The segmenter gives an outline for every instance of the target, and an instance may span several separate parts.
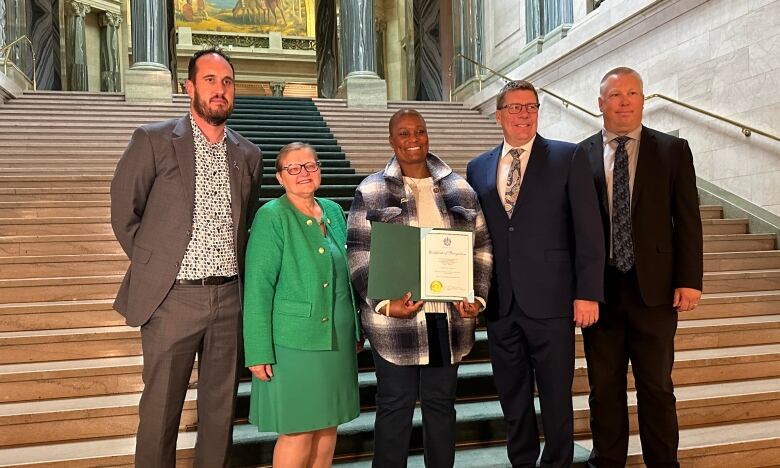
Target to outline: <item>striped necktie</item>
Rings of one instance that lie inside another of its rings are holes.
[[[521,156],[524,149],[514,148],[507,153],[512,156],[512,160],[507,179],[506,189],[504,199],[504,206],[508,216],[511,218],[514,206],[518,197],[521,181]]]

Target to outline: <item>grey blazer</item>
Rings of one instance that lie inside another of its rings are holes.
[[[125,317],[128,325],[139,326],[145,323],[162,302],[173,285],[191,236],[194,204],[195,180],[195,163],[193,135],[188,113],[184,117],[142,126],[136,129],[117,166],[111,185],[111,222],[116,238],[131,261],[114,303],[114,308]],[[227,128],[227,156],[229,169],[233,223],[239,276],[243,277],[245,252],[248,230],[258,206],[262,171],[262,156],[259,148],[232,130]]]

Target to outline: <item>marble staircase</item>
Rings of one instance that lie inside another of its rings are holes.
[[[142,123],[183,115],[188,104],[181,96],[166,106],[143,106],[125,103],[121,95],[38,92],[29,94],[0,108],[0,466],[69,467],[131,466],[142,370],[139,330],[125,326],[121,317],[111,310],[111,301],[128,262],[111,235],[108,210],[108,186],[114,166],[134,127]],[[705,237],[705,295],[698,310],[680,316],[675,371],[681,432],[680,456],[685,467],[772,466],[780,459],[780,259],[774,234],[749,233],[746,219],[724,219],[720,206],[701,206]],[[428,120],[432,148],[461,172],[469,158],[500,141],[500,130],[491,120],[448,103],[391,103],[388,111],[351,111],[336,101],[315,101],[335,138],[319,137],[333,165],[328,173],[327,191],[348,206],[349,190],[368,172],[382,169],[390,154],[386,123],[394,108],[414,105]],[[507,466],[501,444],[505,434],[487,357],[486,334],[480,329],[475,348],[460,368],[458,396],[458,467]],[[338,465],[369,467],[374,411],[375,379],[370,353],[359,354],[362,415],[342,428],[337,451]],[[234,438],[235,466],[268,465],[275,436],[261,433],[246,423],[249,385],[245,377],[240,386]],[[589,448],[586,364],[578,334],[574,394],[577,463],[583,462]],[[189,467],[195,441],[197,370],[193,373],[180,426],[179,465]],[[263,124],[257,112],[243,112],[252,122],[230,124],[247,135],[278,127],[273,117]],[[418,454],[421,446],[420,415],[416,413],[411,466],[423,466]],[[641,465],[638,436],[632,433],[629,464]],[[266,198],[278,195],[270,173],[265,176]],[[635,394],[629,396],[635,432]],[[272,141],[265,150],[271,155],[280,143]]]

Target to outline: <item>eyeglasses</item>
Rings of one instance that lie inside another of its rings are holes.
[[[281,169],[286,171],[289,175],[299,175],[304,168],[308,173],[316,172],[319,170],[321,163],[318,161],[315,162],[311,161],[304,164],[290,164],[282,167]]]
[[[509,114],[517,114],[521,112],[525,108],[528,113],[537,113],[540,107],[540,103],[531,103],[527,104],[511,104],[505,105],[499,108],[499,110],[506,109]]]

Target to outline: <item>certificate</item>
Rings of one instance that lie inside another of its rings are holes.
[[[378,222],[372,222],[368,279],[368,298],[379,300],[399,298],[408,292],[412,292],[411,300],[442,301],[461,301],[464,297],[473,303],[473,233],[465,231],[424,228]]]
[[[458,301],[467,298],[470,302],[474,302],[473,279],[473,232],[438,229],[431,230],[421,229],[421,259],[420,268],[422,300],[435,300]]]

